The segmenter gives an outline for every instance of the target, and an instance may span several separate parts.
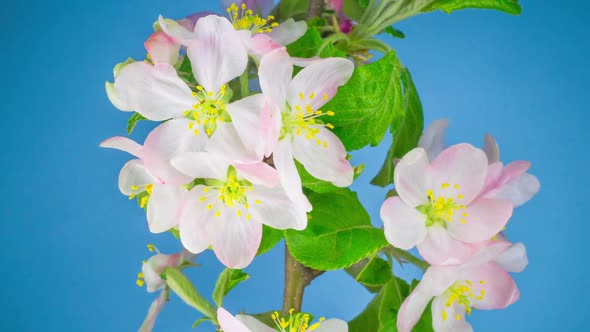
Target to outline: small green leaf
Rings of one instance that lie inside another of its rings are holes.
[[[400,72],[400,78],[403,85],[403,102],[400,108],[396,111],[391,123],[390,129],[393,141],[382,167],[378,174],[372,179],[371,184],[383,187],[393,183],[394,167],[394,159],[401,158],[412,149],[416,147],[422,132],[423,126],[423,109],[415,86],[408,70],[404,68]]]
[[[379,320],[384,326],[391,321],[396,321],[398,311],[405,298],[409,295],[409,286],[407,282],[395,276],[383,289],[384,295],[379,310]]]
[[[518,15],[521,13],[522,9],[517,0],[437,0],[422,10],[425,11],[431,11],[439,9],[449,14],[457,10],[469,8],[488,9],[498,10],[513,15]]]
[[[212,305],[207,300],[201,296],[188,278],[178,269],[169,267],[165,269],[164,273],[162,274],[162,278],[166,281],[171,290],[175,293],[186,303],[199,311],[209,318],[216,318],[216,312]]]
[[[364,258],[373,255],[388,244],[385,239],[383,231],[371,225],[369,216],[360,202],[356,194],[348,189],[339,188],[338,190],[323,194],[311,192],[308,197],[314,208],[310,213],[307,227],[304,231],[286,230],[285,237],[288,247],[294,258],[304,265],[317,270],[335,270],[350,266]]]
[[[282,230],[275,229],[269,226],[263,225],[263,231],[261,243],[258,250],[257,255],[261,255],[271,250],[284,236],[284,231]]]
[[[381,258],[376,256],[371,260],[368,263],[360,272],[356,277],[356,281],[366,286],[382,286],[388,283],[392,278],[392,266],[385,260]]]
[[[174,228],[170,228],[168,231],[177,239],[180,239],[180,234],[178,229]]]
[[[380,331],[380,323],[378,318],[379,310],[383,297],[383,291],[379,292],[361,313],[348,323],[349,332],[376,332]]]
[[[131,134],[138,122],[142,120],[148,120],[140,114],[136,112],[134,112],[132,116],[129,118],[127,127],[127,131],[128,135]]]
[[[315,27],[309,26],[305,34],[294,42],[288,45],[287,48],[289,55],[293,57],[310,58],[315,56],[319,56],[323,58],[328,57],[336,57],[334,56],[342,57],[346,56],[346,53],[338,49],[330,43],[324,45],[325,41]],[[321,48],[321,54],[319,52]]]
[[[226,268],[219,276],[212,296],[214,301],[218,307],[222,307],[224,297],[237,285],[243,281],[247,280],[250,276],[246,273],[239,269],[232,269]]]
[[[405,38],[405,34],[401,31],[396,29],[392,26],[389,26],[383,30],[383,33],[386,33],[396,38],[404,39]]]
[[[400,72],[401,66],[394,51],[379,60],[366,66],[360,66],[356,68],[351,78],[345,85],[340,87],[335,97],[322,108],[326,111],[334,111],[335,115],[329,120],[335,127],[334,132],[342,141],[348,151],[357,150],[369,144],[376,145],[380,143],[395,117],[399,117],[402,110],[402,87],[400,79]]]
[[[309,174],[302,164],[295,160],[297,170],[298,170],[302,182],[302,186],[315,192],[320,193],[324,193],[334,191],[340,188],[329,182],[318,179]],[[364,163],[353,167],[354,171],[353,180],[354,180],[363,172],[364,168]]]
[[[275,8],[274,16],[279,18],[279,21],[284,20],[290,18],[294,18],[295,20],[304,19],[309,5],[309,0],[284,0],[279,2],[279,4]]]
[[[192,326],[193,329],[200,325],[202,323],[208,321],[213,321],[209,318],[207,317],[203,317],[199,319],[194,322]]]

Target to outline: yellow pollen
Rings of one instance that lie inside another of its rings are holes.
[[[461,187],[457,184],[455,184],[454,187],[455,189],[459,189]]]
[[[132,185],[131,188],[133,190],[138,190],[138,186],[136,185]]]
[[[143,287],[144,283],[144,281],[139,279],[138,280],[137,278],[136,283],[139,287]]]
[[[197,88],[197,90],[202,91],[205,89],[200,85],[198,85]]]
[[[139,272],[137,275],[137,278],[141,278],[140,279],[144,278],[144,273],[143,272]]]
[[[219,211],[218,209],[215,214],[215,217],[220,217],[221,213],[220,209]]]
[[[252,215],[248,214],[247,213],[246,218],[248,221],[251,220],[251,216]]]
[[[188,127],[190,129],[192,129],[194,125],[194,122],[189,122]]]
[[[261,204],[262,202],[260,200],[256,199],[255,202],[257,204]]]
[[[242,211],[241,210],[237,210],[236,213],[238,217],[241,217],[242,215]]]
[[[448,319],[447,314],[447,313],[444,309],[441,314],[442,316],[443,321],[446,321]]]
[[[313,99],[315,97],[315,93],[312,92],[309,97],[311,99]]]
[[[328,100],[328,95],[326,94],[324,94],[322,98],[324,100]]]
[[[210,187],[204,187],[203,191],[204,193],[208,193],[210,191]]]
[[[152,244],[147,244],[146,246],[150,252],[153,252],[155,250],[155,246]]]
[[[210,203],[208,206],[207,204],[207,209],[211,210],[213,207],[212,203],[211,205]]]
[[[456,320],[460,320],[461,318],[460,314],[456,314]]]
[[[206,196],[203,196],[199,198],[199,201],[202,202],[206,200]]]
[[[195,134],[193,135],[198,135],[199,134],[199,130],[197,129],[195,129],[193,133]]]
[[[324,141],[326,142],[323,142],[323,147],[327,149],[328,147],[328,142]]]
[[[485,283],[485,280],[481,280],[478,282],[482,285],[486,284]]]
[[[300,99],[304,100],[305,98],[305,94],[304,96],[303,92],[299,92],[301,93],[299,95]]]
[[[327,127],[330,129],[334,129],[334,127],[331,123],[327,123],[326,126]]]
[[[329,116],[333,116],[336,114],[332,111],[328,111],[325,113]]]
[[[462,199],[465,197],[463,195],[459,194],[457,195],[457,199]]]
[[[448,183],[444,183],[441,185],[442,189],[445,189],[449,187],[451,185]]]

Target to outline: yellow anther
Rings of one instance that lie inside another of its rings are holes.
[[[188,127],[190,129],[192,129],[194,126],[194,122],[189,122]]]
[[[328,142],[326,141],[323,142],[323,147],[327,149],[328,147]]]
[[[138,186],[136,185],[132,185],[131,188],[131,190],[138,190]]]
[[[446,188],[450,187],[450,184],[448,183],[444,183],[441,185],[442,189],[446,189]]]
[[[309,114],[312,114],[313,112],[313,110],[310,105],[306,105],[305,107],[305,111]]]
[[[457,199],[462,199],[465,197],[463,195],[459,194],[457,195]]]
[[[143,272],[139,272],[137,275],[137,278],[142,279],[144,278],[144,273]]]
[[[305,96],[303,92],[302,93],[301,91],[299,95],[300,99],[304,100],[305,98]]]
[[[460,320],[461,319],[461,315],[460,314],[456,314],[456,320]]]
[[[147,185],[146,186],[146,192],[150,195],[152,194],[153,188],[153,184],[149,184]]]
[[[142,287],[144,287],[142,286],[146,283],[142,280],[138,279],[136,281],[137,286]]]
[[[454,187],[455,189],[459,189],[461,187],[457,184],[455,184]]]
[[[318,115],[322,115],[323,113],[323,111],[319,110],[315,111],[315,114]]]
[[[199,199],[200,202],[202,202],[206,200],[206,196],[201,196]]]
[[[310,93],[310,94],[309,98],[312,99],[315,97],[315,93],[314,92]]]
[[[221,213],[220,209],[219,211],[218,209],[215,214],[215,217],[220,217]]]
[[[466,222],[466,220],[462,218],[461,220],[460,218],[460,222],[463,224],[467,223]]]
[[[328,100],[328,95],[327,94],[323,94],[322,100],[323,99],[324,100]]]
[[[257,204],[261,204],[262,203],[261,200],[256,199],[255,202]]]
[[[200,85],[198,85],[197,88],[197,90],[202,91],[205,89]]]
[[[333,116],[336,114],[332,111],[328,111],[325,113],[329,116]]]
[[[482,285],[486,284],[485,283],[485,280],[481,280],[478,282]]]
[[[334,129],[334,127],[331,123],[327,123],[326,126],[327,127],[330,129]]]
[[[155,250],[155,246],[152,244],[147,244],[146,246],[150,252],[153,252]]]
[[[246,217],[246,218],[248,221],[251,220],[251,214],[247,214]]]
[[[443,321],[446,321],[448,319],[447,314],[447,313],[444,309],[441,314],[442,316]]]
[[[237,210],[236,213],[238,217],[241,217],[242,215],[242,211],[241,210]]]
[[[210,203],[208,206],[207,204],[207,209],[211,210],[213,207],[212,203],[211,205]]]

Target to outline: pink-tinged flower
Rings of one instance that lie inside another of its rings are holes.
[[[515,208],[525,203],[533,197],[540,190],[540,184],[537,178],[527,172],[531,165],[529,161],[516,161],[504,166],[500,159],[500,155],[499,148],[495,140],[491,135],[487,134],[484,139],[484,143],[483,150],[486,154],[489,164],[488,175],[486,179],[484,188],[480,194],[481,197],[507,199],[511,201]],[[441,119],[432,123],[424,132],[420,139],[418,146],[423,147],[426,151],[431,161],[445,148],[445,135],[449,120]]]
[[[343,0],[327,0],[326,3],[328,8],[334,10],[338,18],[340,31],[347,34],[351,31],[353,26],[353,22],[343,13]]]
[[[248,9],[247,4],[243,3],[239,7],[235,4],[230,5],[227,10],[231,23],[228,21],[235,30],[237,34],[234,43],[239,40],[248,50],[249,54],[258,58],[275,49],[289,44],[300,38],[307,31],[307,24],[303,21],[296,22],[292,19],[288,19],[282,23],[273,22],[274,17],[270,15],[264,18],[255,13],[253,9]],[[196,25],[194,31],[186,29],[184,26],[172,20],[165,19],[160,16],[159,24],[163,31],[180,43],[189,46],[197,36]]]
[[[472,332],[472,327],[465,319],[465,313],[470,315],[473,309],[502,309],[517,301],[520,294],[514,281],[505,268],[497,262],[504,256],[510,256],[511,244],[506,241],[492,244],[480,249],[471,259],[461,265],[449,266],[431,266],[425,273],[422,280],[405,300],[399,310],[397,320],[398,332],[409,332],[419,320],[428,304],[432,299],[432,319],[434,331],[439,332]],[[513,260],[512,265],[524,265],[513,256],[508,258]]]
[[[265,131],[272,148],[274,163],[281,176],[281,182],[291,197],[304,207],[311,208],[301,190],[301,182],[295,166],[294,159],[300,162],[310,174],[319,179],[331,182],[335,185],[341,187],[349,186],[353,179],[353,169],[346,158],[347,154],[344,146],[337,136],[330,131],[334,127],[326,121],[335,114],[332,110],[324,111],[320,109],[336,94],[338,87],[346,83],[352,74],[354,67],[351,61],[341,58],[328,58],[315,61],[292,78],[293,65],[285,49],[277,49],[262,58],[259,69],[259,76],[262,93],[271,105],[267,109]]]
[[[194,253],[200,253],[211,245],[219,261],[231,268],[243,268],[253,260],[260,244],[262,232],[262,223],[277,229],[290,228],[300,230],[305,228],[307,223],[306,211],[297,208],[279,184],[278,172],[266,163],[248,164],[227,161],[224,156],[218,154],[193,152],[181,155],[172,160],[172,164],[179,170],[195,179],[203,179],[190,192],[184,206],[179,225],[180,237],[185,248]]]
[[[322,318],[316,323],[310,322],[310,317],[306,314],[295,314],[291,311],[288,317],[281,318],[278,312],[272,313],[272,318],[277,327],[272,328],[262,323],[252,316],[242,315],[236,315],[235,317],[223,308],[219,308],[217,312],[217,318],[221,328],[225,332],[287,332],[291,331],[304,332],[348,332],[348,327],[346,322],[338,319],[330,319],[326,320]]]
[[[404,156],[396,166],[394,181],[399,197],[391,197],[384,202],[381,211],[386,238],[393,246],[406,250],[416,246],[425,260],[434,265],[460,264],[470,257],[474,250],[472,244],[488,240],[502,230],[512,214],[512,203],[507,200],[481,197],[477,198],[483,187],[487,175],[488,163],[484,152],[468,144],[459,144],[442,151],[431,163],[424,148],[415,148]]]
[[[195,27],[196,24],[199,19],[210,15],[215,15],[215,12],[203,11],[191,14],[182,19],[175,21],[187,30],[190,31],[194,31]]]
[[[121,170],[119,176],[119,188],[121,192],[131,198],[138,197],[142,208],[147,207],[147,218],[150,231],[154,233],[163,232],[178,224],[178,216],[183,198],[188,192],[181,187],[193,179],[171,166],[170,161],[177,153],[202,150],[203,146],[194,135],[182,135],[189,120],[181,119],[176,121],[168,121],[155,128],[147,137],[143,146],[127,138],[118,136],[110,138],[100,143],[100,147],[118,149],[129,153],[138,158],[128,161]]]
[[[237,1],[231,0],[221,0],[221,4],[224,9],[230,8],[234,4],[241,7],[242,4],[244,4],[246,8],[251,10],[257,13],[262,16],[265,16],[269,14],[274,6],[274,0],[241,0]]]
[[[147,245],[151,252],[155,250],[159,252],[142,264],[142,272],[138,274],[137,284],[141,287],[145,284],[148,292],[153,292],[162,289],[162,291],[156,300],[154,300],[149,309],[146,317],[139,330],[141,332],[148,332],[152,330],[158,315],[161,311],[167,301],[168,294],[168,290],[164,288],[167,282],[160,277],[166,268],[171,267],[175,268],[191,264],[197,256],[185,250],[181,252],[171,255],[162,254],[152,245]]]

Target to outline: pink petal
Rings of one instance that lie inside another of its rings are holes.
[[[528,264],[528,259],[526,251],[526,247],[521,243],[515,243],[505,250],[499,256],[495,258],[495,262],[508,272],[518,273],[524,270]]]
[[[490,263],[481,265],[463,274],[462,278],[471,282],[473,286],[472,291],[475,296],[472,300],[472,305],[478,309],[502,309],[515,302],[519,299],[520,294],[514,281],[510,275],[496,263]],[[483,294],[483,297],[477,297]]]
[[[141,160],[133,159],[126,163],[120,171],[118,183],[119,189],[124,195],[129,196],[133,194],[136,194],[145,190],[145,185],[157,183],[157,181],[146,169]],[[135,187],[139,188],[133,189]]]
[[[297,204],[290,199],[282,187],[278,186],[274,188],[267,188],[259,185],[255,185],[254,190],[247,194],[249,204],[254,218],[271,227],[278,229],[289,229],[302,230],[306,228],[307,224],[307,217],[306,210],[299,208]]]
[[[429,263],[433,265],[453,265],[463,263],[473,254],[474,250],[472,247],[467,244],[457,240],[450,236],[449,232],[437,224],[428,228],[428,232],[426,237],[423,242],[418,243],[417,247],[422,257]]]
[[[180,171],[191,176],[191,178],[218,179],[225,180],[228,168],[230,163],[222,158],[207,152],[190,152],[186,153],[180,154],[171,160],[171,164]]]
[[[155,128],[147,137],[144,144],[143,155],[143,160],[146,166],[154,176],[160,179],[160,182],[175,185],[182,185],[187,183],[194,179],[182,173],[172,166],[170,162],[176,155],[187,152],[195,152],[204,150],[206,139],[205,135],[195,135],[189,128],[190,119],[175,119],[166,122]]]
[[[351,76],[354,69],[353,63],[349,60],[341,58],[326,58],[301,70],[294,78],[288,88],[287,97],[288,104],[294,108],[298,105],[303,109],[308,105],[314,110],[318,110],[336,94],[338,88],[347,82]],[[303,101],[300,97],[300,94],[304,96]]]
[[[274,50],[282,48],[283,46],[273,41],[268,34],[256,34],[251,38],[245,40],[245,44],[248,49],[248,53],[257,59],[263,58],[268,54]]]
[[[329,130],[323,127],[318,127],[319,131],[314,138],[308,139],[302,135],[296,135],[293,140],[292,149],[294,158],[303,164],[306,170],[313,176],[319,179],[330,182],[339,187],[346,187],[352,184],[354,173],[353,169],[346,157],[347,154],[344,146],[338,137]]]
[[[280,25],[272,29],[272,31],[268,34],[273,41],[278,44],[285,46],[290,44],[298,39],[306,33],[307,29],[307,25],[305,21],[299,21],[295,22],[291,17],[280,24]]]
[[[488,164],[487,159],[483,151],[468,144],[458,144],[448,148],[440,153],[431,163],[431,180],[432,188],[436,197],[442,196],[447,197],[462,195],[463,198],[457,200],[462,204],[467,205],[477,196],[483,187],[487,172]],[[445,188],[442,184],[449,184],[450,186]],[[456,184],[459,186],[457,190]]]
[[[406,250],[410,249],[423,241],[426,236],[427,230],[425,224],[425,216],[413,208],[409,207],[398,197],[389,197],[383,204],[381,208],[380,214],[383,221],[385,236],[388,242],[398,248]]]
[[[149,199],[147,207],[147,217],[149,229],[153,233],[162,233],[178,225],[180,220],[181,210],[188,193],[185,189],[179,186],[154,184],[152,193]]]
[[[247,50],[241,42],[241,38],[236,32],[231,23],[225,18],[214,15],[210,15],[200,19],[195,26],[195,31],[196,39],[188,43],[187,54],[191,62],[194,75],[197,81],[208,91],[215,93],[219,91],[222,85],[243,73],[246,68],[248,60]]]
[[[224,332],[252,332],[252,330],[247,327],[235,317],[223,308],[219,307],[217,311],[217,319],[221,327]]]
[[[106,148],[110,148],[119,150],[127,152],[135,156],[136,157],[141,159],[142,150],[142,146],[134,141],[125,137],[120,136],[116,136],[105,140],[98,145],[101,147]]]
[[[489,165],[486,177],[483,188],[477,197],[483,197],[492,190],[495,189],[502,173],[502,170],[504,167],[502,162],[496,162]]]
[[[259,69],[260,86],[263,93],[271,98],[276,104],[280,106],[284,105],[287,97],[287,90],[292,79],[293,67],[288,54],[285,48],[279,48],[267,54],[261,59]]]
[[[495,163],[500,161],[500,154],[499,147],[494,138],[494,137],[489,134],[486,134],[484,141],[483,151],[485,152],[486,156],[488,159],[489,164]]]
[[[145,47],[150,57],[154,63],[167,63],[173,66],[177,63],[179,56],[180,44],[175,41],[172,37],[168,36],[165,32],[161,31],[157,31],[152,34],[144,44]]]
[[[398,194],[405,203],[411,207],[416,207],[428,203],[427,191],[430,189],[428,185],[427,178],[429,166],[429,162],[426,152],[423,148],[415,148],[406,154],[397,164],[395,168],[394,178],[395,188]]]
[[[513,208],[511,202],[507,200],[491,199],[482,198],[475,201],[460,213],[466,213],[466,216],[453,218],[453,222],[447,223],[447,228],[450,234],[455,238],[461,241],[472,243],[484,241],[489,239],[501,231],[511,217]]]
[[[187,200],[182,212],[179,227],[181,241],[184,247],[192,253],[199,253],[207,249],[211,243],[215,226],[216,228],[214,214],[220,207],[219,201],[215,195],[214,191],[204,192],[205,186],[199,185],[194,187],[189,194],[193,195]],[[207,209],[208,203],[213,205],[211,209]],[[206,199],[202,201],[199,198],[205,196]]]
[[[166,283],[160,276],[166,268],[170,267],[174,267],[178,266],[180,255],[178,254],[169,255],[161,254],[156,254],[148,259],[142,266],[142,271],[147,287],[147,292],[154,292],[162,288]]]
[[[439,119],[430,124],[424,131],[419,140],[418,147],[424,148],[428,156],[429,160],[434,160],[439,153],[445,149],[445,139],[446,129],[448,128],[449,122],[447,119]]]
[[[243,216],[239,217],[233,209],[226,208],[220,209],[221,213],[219,217],[215,217],[212,221],[215,225],[212,239],[212,247],[218,259],[226,266],[233,269],[244,268],[250,264],[255,256],[260,244],[262,233],[262,224],[254,219],[248,220]]]
[[[212,154],[219,156],[223,156],[223,158],[232,161],[247,163],[255,163],[262,160],[262,149],[258,149],[261,151],[256,151],[256,144],[249,145],[256,140],[261,140],[261,137],[248,137],[251,141],[243,141],[233,125],[234,123],[224,122],[218,124],[215,132],[211,137],[208,143],[207,150]]]
[[[257,185],[262,185],[266,187],[273,187],[279,184],[280,180],[279,175],[277,170],[273,168],[269,165],[263,162],[259,162],[251,164],[235,163],[232,164],[237,171],[239,175],[243,177],[250,182]]]
[[[434,330],[438,332],[472,332],[473,330],[470,324],[465,319],[465,308],[462,306],[456,303],[449,307],[445,306],[447,300],[442,297],[436,297],[432,303],[432,318]],[[459,319],[456,319],[457,315],[459,315]]]
[[[301,180],[294,161],[291,149],[291,143],[283,140],[278,143],[273,155],[274,165],[279,172],[281,184],[292,201],[293,200],[302,209],[306,211],[311,211],[312,207],[307,198],[303,193],[302,188]]]
[[[188,30],[185,26],[175,21],[170,19],[166,19],[159,15],[158,23],[163,32],[164,32],[169,36],[179,43],[186,46],[189,41],[196,38],[195,34],[192,30]]]
[[[179,78],[174,68],[166,63],[159,63],[153,66],[142,61],[129,64],[123,68],[115,79],[115,88],[119,97],[123,103],[150,120],[159,121],[177,117],[183,117],[184,110],[189,110],[196,101],[190,89],[183,80]]]
[[[397,321],[397,328],[399,332],[410,332],[412,329],[420,319],[422,315],[428,304],[433,297],[418,291],[414,290],[404,301],[401,306],[398,312]]]
[[[156,300],[154,300],[150,306],[148,313],[144,321],[138,331],[139,332],[151,332],[155,323],[157,317],[163,308],[167,301],[167,291],[162,291]]]

